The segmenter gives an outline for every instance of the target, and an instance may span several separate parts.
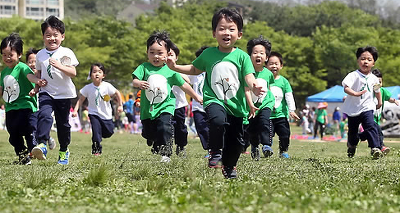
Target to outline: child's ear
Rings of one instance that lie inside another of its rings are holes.
[[[242,38],[243,32],[239,31],[241,32],[238,32],[238,40]]]

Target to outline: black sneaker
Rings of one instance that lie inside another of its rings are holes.
[[[186,157],[186,150],[184,146],[180,147],[182,146],[176,146],[176,155],[178,155],[180,157]]]
[[[210,151],[209,161],[208,166],[211,168],[220,168],[221,166],[222,157],[221,152],[212,152]]]
[[[260,160],[260,154],[259,147],[257,146],[252,146],[251,149],[251,156],[253,160],[258,161]]]
[[[349,147],[347,151],[347,154],[349,158],[353,158],[355,154],[356,150],[356,147]]]
[[[232,167],[224,166],[222,168],[222,172],[225,178],[228,179],[236,179],[237,177],[237,172],[236,167]]]
[[[14,161],[13,164],[20,165],[31,165],[31,158],[29,156],[30,152],[29,154],[28,150],[25,150],[21,152],[18,155],[18,161]]]
[[[96,143],[93,143],[92,146],[92,154],[94,155],[98,155],[98,149]]]

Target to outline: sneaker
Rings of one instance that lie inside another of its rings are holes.
[[[384,155],[385,155],[389,154],[390,150],[390,147],[382,146],[381,150]]]
[[[236,179],[237,177],[237,172],[236,167],[234,167],[222,166],[222,172],[225,178],[228,179]]]
[[[251,156],[253,160],[258,161],[260,160],[260,154],[259,147],[257,146],[252,146],[251,149]]]
[[[180,157],[186,157],[186,151],[185,147],[177,146],[176,147],[176,155],[178,155]]]
[[[210,152],[210,156],[208,160],[209,160],[208,165],[209,168],[220,168],[221,166],[222,156],[220,152]]]
[[[160,162],[165,163],[169,163],[171,161],[170,157],[166,156],[162,156]]]
[[[266,156],[266,158],[271,156],[273,155],[273,151],[271,147],[267,145],[264,145],[262,149],[262,151],[265,158]]]
[[[41,143],[39,144],[32,149],[32,155],[36,158],[40,160],[46,160],[47,152],[47,146],[43,143]]]
[[[349,158],[353,158],[355,154],[356,150],[356,147],[348,147],[347,154]]]
[[[371,151],[371,155],[373,160],[375,160],[383,157],[383,155],[382,151],[378,148],[372,148]]]
[[[290,158],[289,154],[287,152],[283,152],[279,154],[281,155],[278,157],[283,158]]]
[[[96,143],[92,143],[92,153],[93,155],[97,155],[98,153],[98,149]]]
[[[48,146],[50,150],[52,150],[56,147],[56,143],[54,139],[55,138],[50,137],[48,141]]]
[[[18,160],[13,162],[13,164],[20,165],[31,165],[31,159],[29,155],[30,153],[26,150],[23,151],[18,154]]]
[[[68,150],[64,152],[63,151],[59,151],[59,155],[58,164],[65,165],[67,165],[69,162],[69,157],[70,153],[68,148]]]

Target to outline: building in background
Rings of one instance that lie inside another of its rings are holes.
[[[0,18],[9,18],[13,16],[13,15],[17,15],[21,17],[36,20],[45,20],[48,16],[53,15],[61,19],[64,19],[64,0],[0,0]]]

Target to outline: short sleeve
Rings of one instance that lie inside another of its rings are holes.
[[[342,82],[342,86],[345,87],[347,86],[351,88],[353,85],[355,81],[354,80],[353,73],[349,73],[343,80]]]
[[[132,74],[132,77],[133,79],[138,78],[139,80],[143,80],[144,76],[144,67],[142,63],[141,65],[140,65],[136,68]]]
[[[185,82],[185,81],[180,74],[175,72],[173,75],[172,79],[171,84],[174,85],[181,87]]]
[[[108,94],[110,95],[114,95],[115,94],[117,90],[112,84],[108,83],[107,82],[108,86]]]
[[[83,96],[88,97],[88,92],[89,94],[88,89],[89,91],[88,85],[84,86],[80,91],[80,92]]]

